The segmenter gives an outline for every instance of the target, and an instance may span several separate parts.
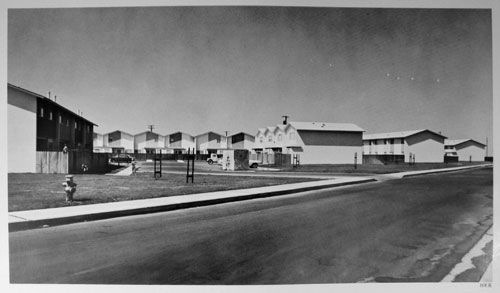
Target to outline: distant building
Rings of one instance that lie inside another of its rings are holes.
[[[134,136],[134,149],[136,153],[141,153],[152,154],[161,152],[163,153],[167,153],[167,148],[165,143],[166,137],[151,131],[145,131]]]
[[[453,151],[457,153],[459,161],[485,161],[485,149],[486,145],[471,139],[467,139],[449,140],[448,139],[444,141],[445,151]]]
[[[7,107],[8,119],[8,172],[36,172],[36,151],[62,151],[65,145],[70,150],[87,150],[91,152],[93,149],[93,129],[96,124],[60,105],[56,102],[48,98],[41,95],[8,83]]]
[[[94,132],[93,135],[93,145],[94,149],[93,152],[96,153],[111,153],[112,151],[113,150],[109,147],[105,147],[104,140],[104,135]]]
[[[207,132],[202,134],[195,136],[196,148],[196,153],[201,154],[221,153],[221,151],[228,148],[228,144],[227,137],[214,132]]]
[[[113,154],[122,153],[134,153],[134,136],[121,130],[117,130],[112,132],[102,135],[96,133],[94,136],[94,152],[99,153],[115,153]]]
[[[410,162],[410,155],[415,158],[415,162],[443,162],[444,158],[444,142],[446,137],[438,133],[425,129],[420,130],[385,133],[369,134],[363,134],[363,159],[364,163],[379,163],[406,162]]]
[[[239,133],[235,134],[234,134],[228,137],[228,141],[227,145],[229,149],[245,149],[250,151],[253,149],[255,141],[255,137],[253,135],[242,132]]]
[[[303,122],[290,122],[288,123],[259,129],[256,134],[253,149],[257,154],[261,153],[268,154],[281,153],[295,155],[299,155],[300,159],[300,164],[350,164],[354,162],[355,156],[359,158],[357,163],[361,163],[361,156],[363,148],[362,139],[362,134],[364,130],[355,124],[343,123]]]
[[[195,149],[196,145],[195,138],[191,135],[186,133],[180,132],[176,132],[165,136],[166,147],[168,148],[168,152],[170,153],[179,154],[187,153],[188,148],[189,149]]]

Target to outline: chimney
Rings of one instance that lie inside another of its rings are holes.
[[[285,115],[281,116],[284,118],[283,123],[283,125],[287,125],[287,118],[289,118],[289,116]]]

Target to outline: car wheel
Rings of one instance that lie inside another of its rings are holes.
[[[212,165],[213,164],[213,160],[210,159],[207,161],[209,165]]]
[[[257,168],[258,166],[258,164],[256,163],[251,163],[253,164],[249,167],[252,168]]]

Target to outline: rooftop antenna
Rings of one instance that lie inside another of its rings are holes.
[[[55,103],[57,100],[57,96],[55,94],[54,99]]]
[[[48,95],[49,100],[50,99],[51,93],[49,90]]]
[[[291,117],[287,115],[285,115],[281,116],[284,118],[283,123],[283,125],[287,125],[287,118]]]
[[[148,125],[148,127],[150,130],[150,132],[153,132],[154,126],[155,125]]]

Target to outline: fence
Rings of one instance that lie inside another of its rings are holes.
[[[36,152],[36,173],[43,173],[47,174],[58,173],[68,173],[68,156],[62,152],[54,152],[49,151],[45,152]]]
[[[291,154],[273,153],[275,154],[263,153],[257,153],[255,154],[250,154],[250,160],[253,160],[260,161],[262,165],[268,165],[278,167],[286,167],[291,166],[292,163]]]
[[[404,155],[363,155],[362,163],[365,164],[393,164],[404,163]]]
[[[85,164],[88,168],[88,173],[101,173],[106,171],[108,167],[108,154],[102,153],[93,153],[89,151],[71,151],[67,153],[59,152],[36,152],[36,173],[54,174],[83,173],[82,164]]]
[[[187,154],[161,154],[161,160],[187,160],[188,156]],[[130,156],[134,157],[137,161],[141,161],[152,160],[154,159],[154,154],[138,153],[136,153],[132,154],[131,152]],[[195,160],[201,160],[206,161],[209,156],[211,155],[205,154],[196,154],[195,156]],[[112,154],[108,153],[109,158],[117,154]]]

